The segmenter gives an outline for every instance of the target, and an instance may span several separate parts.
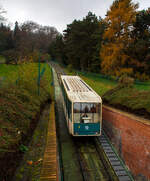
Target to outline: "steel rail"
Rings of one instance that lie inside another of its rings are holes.
[[[104,131],[102,131],[102,135],[100,137],[96,138],[99,144],[100,145],[101,145],[104,154],[111,166],[115,173],[118,177],[118,180],[121,181],[134,181],[133,177],[132,176],[125,165],[122,160],[117,153],[117,152],[111,143],[109,139]]]

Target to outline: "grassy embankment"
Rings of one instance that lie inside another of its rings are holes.
[[[78,72],[78,75],[82,77],[85,82],[89,85],[102,97],[104,105],[105,104],[110,105],[117,108],[133,113],[140,115],[146,118],[150,119],[150,82],[149,82],[142,84],[135,84],[135,83],[131,86],[122,86],[120,87],[117,81],[109,80],[107,78],[101,77],[97,74],[88,73],[84,73]],[[70,74],[77,74],[74,72]]]
[[[18,65],[14,65],[0,64],[0,77],[4,77],[8,78],[11,77],[12,73],[13,75],[14,79],[16,77],[17,78],[18,69]]]
[[[52,80],[50,68],[46,64],[46,71],[41,79],[40,86],[40,95],[38,95],[37,81],[38,73],[38,64],[32,63],[27,64],[17,65],[4,65],[0,64],[0,77],[5,77],[1,84],[0,89],[0,166],[1,172],[0,170],[0,175],[7,180],[12,173],[12,171],[16,165],[15,164],[20,157],[20,152],[24,152],[26,148],[24,145],[26,145],[33,132],[34,128],[36,127],[39,116],[40,110],[44,102],[51,99],[51,95],[53,95],[53,90],[50,84]]]

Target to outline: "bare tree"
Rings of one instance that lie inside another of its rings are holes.
[[[0,23],[2,23],[6,20],[3,15],[4,14],[7,12],[2,8],[1,4],[0,6]]]

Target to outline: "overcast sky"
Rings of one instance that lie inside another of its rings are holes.
[[[114,0],[0,0],[0,3],[7,12],[8,13],[4,16],[9,20],[7,21],[14,23],[15,21],[22,22],[26,21],[27,20],[31,20],[36,22],[39,24],[52,26],[56,27],[58,31],[62,33],[62,32],[66,27],[66,25],[71,23],[75,19],[81,19],[86,16],[89,11],[90,11],[103,18],[104,18],[106,13],[113,1]],[[139,9],[147,9],[150,5],[150,0],[134,0],[134,2],[139,2]]]

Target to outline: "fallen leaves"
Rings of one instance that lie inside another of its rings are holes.
[[[41,158],[36,161],[34,163],[32,160],[28,160],[27,163],[29,165],[34,165],[32,164],[37,165],[40,163],[42,163],[40,162],[44,159]]]
[[[27,163],[28,165],[32,165],[33,163],[33,161],[29,160],[31,161],[27,161]]]

